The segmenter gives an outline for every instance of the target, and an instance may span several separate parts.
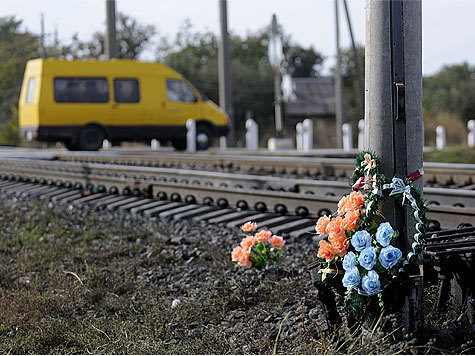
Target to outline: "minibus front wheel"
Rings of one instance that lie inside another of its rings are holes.
[[[104,130],[100,127],[95,125],[91,125],[83,128],[79,135],[78,142],[80,150],[89,151],[97,151],[102,147],[104,139],[106,138]]]
[[[208,126],[200,125],[197,127],[196,142],[196,146],[198,150],[206,150],[210,148],[213,142],[213,132]]]

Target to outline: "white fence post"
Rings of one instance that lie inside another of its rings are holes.
[[[439,125],[439,126],[436,127],[436,148],[437,150],[441,150],[445,149],[446,145],[446,130],[444,126]]]
[[[297,151],[303,151],[303,131],[304,131],[302,123],[297,123],[296,126],[296,145]]]
[[[226,150],[227,148],[227,140],[226,136],[221,136],[219,141],[220,143],[220,149],[222,150]]]
[[[186,133],[187,147],[187,151],[192,153],[196,152],[196,123],[194,119],[189,119],[186,121],[187,135]]]
[[[303,151],[308,152],[313,149],[313,121],[310,119],[305,119],[303,122],[303,136],[302,141]]]
[[[365,133],[364,130],[365,126],[365,122],[363,118],[362,120],[359,120],[358,125],[359,132],[358,135],[358,149],[360,152],[364,150],[364,137]]]
[[[151,150],[158,150],[160,147],[160,142],[158,140],[154,139],[152,139],[150,144],[151,148]]]
[[[344,151],[348,151],[352,149],[352,128],[350,124],[346,123],[342,125],[343,143],[343,149]]]
[[[258,148],[258,126],[256,122],[252,119],[247,119],[245,123],[246,133],[246,149],[249,150],[257,150]]]
[[[469,131],[467,139],[468,143],[468,147],[475,147],[475,120],[469,120],[467,124],[468,131]]]
[[[105,150],[106,149],[111,147],[111,143],[106,139],[104,139],[103,142],[102,146]]]

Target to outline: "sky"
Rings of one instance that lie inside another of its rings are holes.
[[[336,48],[334,0],[228,0],[228,27],[231,32],[241,35],[258,30],[269,24],[274,13],[285,32],[295,42],[306,47],[312,46],[326,57],[326,66],[327,70],[333,63]],[[444,65],[464,62],[475,63],[475,0],[423,0],[423,73],[428,76],[439,70]],[[22,20],[26,29],[36,33],[40,33],[40,14],[44,13],[45,31],[51,41],[56,28],[60,40],[67,43],[76,32],[82,40],[89,40],[94,32],[105,29],[105,0],[1,0],[0,16],[13,16]],[[218,0],[116,0],[117,10],[137,19],[140,23],[154,25],[158,31],[158,35],[173,40],[181,25],[188,19],[196,31],[212,31],[219,35],[219,11]],[[348,0],[349,8],[356,43],[364,44],[365,34],[365,0]],[[348,28],[342,5],[340,5],[341,47],[351,46]],[[154,60],[154,50],[148,50],[143,56],[142,60]]]

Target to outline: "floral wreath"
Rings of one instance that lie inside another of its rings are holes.
[[[343,274],[342,285],[346,288],[345,297],[345,303],[352,299],[362,300],[359,296],[369,297],[377,294],[379,298],[379,305],[383,307],[382,292],[395,279],[411,265],[415,263],[416,257],[422,252],[423,242],[423,235],[427,228],[427,221],[425,217],[427,209],[424,204],[421,193],[412,183],[423,175],[423,170],[419,169],[407,177],[402,178],[396,176],[390,179],[386,178],[380,171],[381,161],[373,152],[365,151],[358,155],[355,162],[355,168],[352,180],[352,193],[344,196],[339,200],[337,212],[329,216],[320,216],[315,228],[316,232],[321,235],[327,234],[328,241],[324,239],[319,242],[318,257],[324,259],[323,266],[320,270],[322,283],[328,274],[334,275]],[[399,232],[394,230],[389,222],[377,223],[376,218],[385,220],[378,211],[379,205],[388,197],[393,197],[401,201],[402,205],[408,204],[415,222],[415,232],[410,252],[403,258],[401,250],[390,244],[398,239]]]

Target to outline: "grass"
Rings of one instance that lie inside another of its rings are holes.
[[[310,275],[294,273],[282,276],[277,273],[266,276],[235,268],[230,260],[228,251],[221,251],[204,239],[188,246],[186,251],[162,238],[164,232],[142,227],[131,227],[123,222],[103,223],[97,215],[91,215],[84,219],[34,203],[22,204],[14,208],[0,205],[0,354],[67,354],[71,353],[116,354],[168,354],[287,353],[323,354],[354,353],[439,353],[435,341],[418,347],[410,337],[397,340],[393,318],[382,318],[377,328],[368,331],[350,329],[344,326],[333,332],[325,331],[323,316],[308,314],[318,304],[315,289],[309,286]],[[181,285],[175,281],[187,275],[187,285]],[[171,307],[174,299],[180,300],[177,306]],[[191,253],[196,258],[188,263]],[[381,323],[390,326],[381,329]]]
[[[447,147],[445,150],[439,151],[424,152],[424,161],[434,162],[451,163],[458,163],[475,164],[475,148],[469,148],[466,146],[454,146],[452,147]]]

